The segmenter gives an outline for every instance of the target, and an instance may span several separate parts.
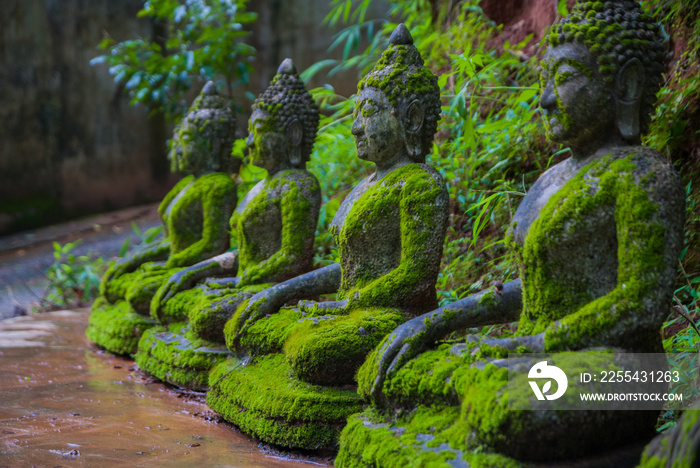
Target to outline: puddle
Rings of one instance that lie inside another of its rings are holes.
[[[231,426],[216,423],[197,416],[210,411],[204,403],[181,398],[172,390],[158,383],[153,383],[130,370],[134,365],[133,361],[112,356],[93,347],[84,336],[89,310],[62,311],[0,321],[0,467],[10,466],[165,466],[297,467],[328,466],[322,463],[297,461],[261,452],[257,444]]]

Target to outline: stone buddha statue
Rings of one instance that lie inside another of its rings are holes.
[[[251,189],[238,205],[231,219],[232,238],[237,239],[237,248],[178,271],[163,283],[151,302],[151,316],[165,326],[152,328],[142,337],[136,359],[141,368],[168,382],[185,387],[206,388],[209,370],[216,362],[230,354],[224,345],[224,325],[242,301],[278,282],[294,277],[311,270],[313,262],[313,245],[321,201],[319,182],[306,168],[316,136],[319,119],[318,108],[300,78],[291,60],[287,58],[280,66],[270,85],[255,101],[249,124],[248,144],[251,164],[267,170],[267,176]]]
[[[426,154],[430,151],[440,112],[439,90],[436,77],[425,67],[407,28],[400,24],[391,36],[391,43],[374,68],[358,85],[352,133],[355,137],[358,157],[375,163],[375,171],[355,187],[340,206],[330,228],[339,248],[340,262],[281,283],[257,294],[237,310],[224,329],[227,345],[236,353],[256,356],[254,360],[236,369],[242,361],[234,359],[217,367],[211,374],[208,404],[244,430],[265,441],[291,447],[310,448],[330,447],[336,444],[338,431],[347,415],[359,409],[359,399],[354,391],[338,387],[353,384],[355,372],[371,349],[389,332],[405,320],[437,307],[435,286],[447,224],[448,196],[445,183],[437,171],[425,163]],[[321,302],[301,301],[294,307],[282,307],[286,302],[337,292],[335,300]]]
[[[516,411],[508,409],[507,370],[492,363],[491,357],[503,357],[509,352],[549,352],[603,349],[625,352],[662,352],[660,330],[669,309],[683,233],[684,194],[679,176],[658,151],[640,145],[640,134],[646,130],[663,71],[664,43],[659,29],[634,1],[577,3],[570,15],[549,30],[548,47],[542,62],[540,107],[548,139],[570,147],[571,157],[546,171],[527,193],[516,212],[508,239],[520,262],[520,278],[407,321],[391,332],[358,372],[359,393],[372,401],[374,409],[351,419],[342,436],[337,466],[373,465],[383,456],[391,457],[391,464],[452,458],[493,466],[519,466],[516,461],[544,461],[584,456],[643,439],[652,433],[658,413],[651,411]],[[463,345],[434,344],[451,332],[477,326],[519,321],[514,337],[496,339],[470,335]]]
[[[181,268],[192,265],[225,251],[230,245],[228,221],[237,203],[236,187],[230,173],[239,171],[240,159],[231,157],[235,120],[224,99],[217,94],[214,82],[208,82],[175,132],[170,155],[172,168],[187,175],[166,195],[159,208],[164,227],[164,239],[142,247],[128,256],[113,263],[101,280],[101,296],[94,303],[87,335],[94,342],[110,351],[120,354],[134,354],[141,332],[157,323],[148,317],[150,300],[160,284]]]

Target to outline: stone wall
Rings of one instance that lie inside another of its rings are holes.
[[[172,181],[168,176],[162,142],[154,140],[154,129],[158,133],[158,124],[149,119],[145,109],[130,106],[107,72],[106,67],[91,67],[89,61],[98,54],[96,46],[106,31],[117,40],[151,34],[148,20],[136,20],[135,15],[143,3],[138,0],[4,0],[0,9],[0,232],[46,224],[70,215],[125,206],[158,198]]]
[[[106,32],[117,41],[138,37],[152,37],[152,27],[148,19],[135,19],[143,0],[3,0],[0,10],[0,233],[29,228],[92,212],[104,211],[159,199],[175,181],[168,173],[165,145],[169,132],[161,120],[149,118],[147,108],[128,106],[128,99],[109,74],[106,65],[90,66],[90,59],[100,54],[95,48]],[[326,53],[333,36],[321,22],[330,8],[330,2],[323,0],[260,0],[249,2],[249,10],[259,13],[259,21],[252,26],[253,36],[247,40],[258,49],[249,91],[256,95],[264,89],[284,57],[292,57],[300,71],[317,61],[328,57]],[[355,91],[357,76],[332,77],[333,84],[340,93],[348,95]],[[246,116],[239,116],[238,134],[245,134]],[[374,2],[375,17],[387,10],[382,2]],[[239,102],[247,109],[250,104],[241,89]],[[311,84],[316,87],[326,79],[321,78]]]

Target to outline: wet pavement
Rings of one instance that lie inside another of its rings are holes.
[[[16,315],[16,309],[23,309],[29,312],[38,304],[46,289],[45,273],[54,261],[52,242],[57,242],[62,245],[80,239],[81,243],[71,252],[76,255],[84,255],[101,256],[106,259],[116,256],[128,236],[134,243],[138,242],[132,228],[132,222],[142,231],[161,225],[156,203],[93,216],[83,219],[0,237],[0,320]]]
[[[322,460],[301,461],[262,451],[255,442],[228,424],[216,422],[216,415],[199,399],[185,398],[177,392],[136,372],[133,361],[117,357],[96,348],[84,336],[89,309],[61,311],[8,319],[0,322],[0,466],[47,466],[52,467],[93,466],[100,467],[123,466],[173,466],[298,467],[318,465],[327,466]]]

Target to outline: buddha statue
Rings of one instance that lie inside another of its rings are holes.
[[[95,343],[114,353],[131,354],[135,352],[139,337],[147,329],[157,323],[148,317],[150,300],[160,284],[181,268],[192,265],[225,251],[230,245],[228,221],[237,203],[236,187],[231,175],[239,170],[240,160],[231,156],[235,119],[223,98],[218,95],[213,82],[208,82],[175,132],[170,154],[172,169],[187,174],[166,196],[158,208],[164,227],[163,239],[147,245],[112,264],[102,278],[100,288],[101,296],[95,301],[86,335]]]
[[[337,466],[360,466],[443,463],[450,458],[481,466],[519,466],[520,461],[530,462],[582,457],[643,439],[653,432],[657,411],[517,411],[508,409],[508,370],[496,361],[511,352],[553,352],[598,349],[645,353],[662,352],[660,330],[668,312],[683,235],[684,191],[674,168],[655,150],[640,145],[640,134],[646,131],[664,69],[664,44],[659,27],[634,1],[579,2],[565,19],[552,27],[547,37],[548,48],[542,61],[540,105],[547,137],[570,148],[571,157],[547,170],[530,189],[516,211],[508,240],[518,257],[520,278],[419,316],[398,326],[371,354],[358,373],[358,392],[373,403],[372,409],[350,420],[341,437]],[[519,321],[514,337],[496,339],[470,334],[463,345],[435,344],[450,333],[472,327]]]
[[[375,163],[375,172],[355,186],[340,206],[329,228],[339,248],[340,262],[286,281],[258,293],[240,307],[224,328],[227,345],[234,353],[256,357],[231,358],[211,371],[208,405],[247,432],[264,441],[290,447],[313,449],[334,446],[346,416],[360,409],[359,396],[352,390],[355,372],[370,351],[400,323],[437,306],[435,286],[447,224],[448,194],[442,177],[424,161],[432,145],[440,112],[439,90],[436,77],[425,67],[407,28],[400,24],[391,36],[390,45],[371,72],[358,85],[352,132],[355,138],[358,158]],[[337,292],[334,301],[302,301],[293,307],[281,307],[288,302]]]
[[[136,360],[140,367],[161,379],[183,387],[206,389],[209,369],[230,353],[224,345],[224,325],[242,301],[278,282],[303,274],[312,268],[314,251],[313,246],[321,201],[320,187],[316,177],[306,170],[316,136],[319,120],[318,108],[300,78],[291,60],[285,59],[269,86],[253,104],[247,143],[252,164],[267,171],[266,177],[254,186],[240,202],[231,218],[232,238],[237,240],[237,248],[178,271],[163,283],[151,302],[151,314],[162,326],[150,329],[141,339]]]

